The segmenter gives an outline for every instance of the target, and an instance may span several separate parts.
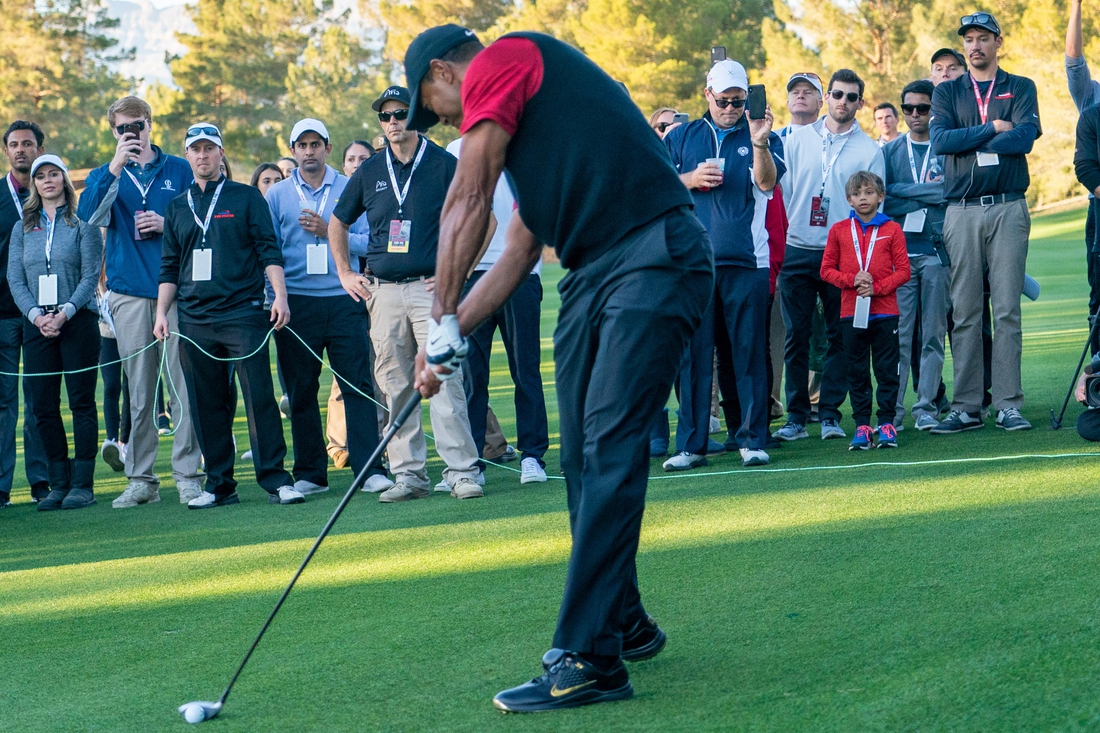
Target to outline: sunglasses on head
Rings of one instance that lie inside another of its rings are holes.
[[[986,26],[991,26],[999,36],[999,25],[995,19],[991,14],[984,12],[980,12],[963,16],[959,26],[964,27],[973,25]]]
[[[747,99],[729,99],[715,98],[714,101],[719,108],[724,109],[728,107],[732,107],[736,109],[742,108],[746,105]]]
[[[134,122],[118,125],[115,129],[119,135],[123,135],[128,132],[141,131],[145,128],[145,120],[139,120]]]
[[[220,132],[217,127],[206,125],[197,125],[189,128],[186,133],[186,137],[192,137],[197,135],[204,134],[219,137],[220,139]]]
[[[401,120],[407,119],[409,113],[409,109],[400,109],[389,112],[378,112],[378,118],[381,122],[386,123],[392,119]]]
[[[902,104],[901,107],[903,114],[909,115],[915,113],[922,116],[928,114],[931,109],[931,104],[918,104],[914,105],[910,104]]]
[[[846,93],[840,90],[832,90],[828,93],[834,100],[839,100],[846,98],[849,103],[856,103],[860,98],[860,94],[853,92]]]

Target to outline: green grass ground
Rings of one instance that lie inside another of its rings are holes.
[[[553,630],[569,546],[563,481],[523,487],[509,471],[490,472],[486,499],[461,503],[442,495],[404,505],[381,506],[370,495],[357,496],[278,617],[212,731],[925,731],[1100,730],[1100,608],[1096,588],[1100,586],[1100,457],[1071,430],[1078,408],[1071,406],[1066,431],[1050,431],[1048,408],[1059,405],[1087,333],[1081,209],[1036,218],[1028,270],[1044,286],[1041,300],[1024,303],[1025,413],[1037,429],[1012,435],[995,430],[935,438],[906,429],[898,451],[857,455],[813,437],[774,452],[772,471],[744,471],[733,457],[721,457],[694,475],[663,476],[656,461],[638,562],[646,605],[670,634],[668,648],[658,658],[632,666],[635,700],[539,717],[502,716],[489,705],[492,694],[534,675]],[[0,512],[0,731],[182,731],[176,705],[195,699],[216,699],[274,601],[352,478],[346,469],[329,474],[334,491],[296,507],[269,506],[246,465],[239,465],[243,504],[222,510],[187,512],[166,485],[163,503],[120,512],[109,507],[124,481],[104,468],[96,479],[100,503],[90,510],[37,515],[24,485],[14,493],[15,507]],[[551,413],[552,445],[557,442],[550,339],[556,314],[558,269],[547,268],[543,371]],[[508,433],[515,433],[505,362],[494,364],[493,401]],[[1069,453],[1086,456],[943,463],[947,459]],[[248,437],[242,417],[236,426],[242,452]],[[548,468],[557,474],[555,445]],[[886,460],[920,465],[872,465]]]

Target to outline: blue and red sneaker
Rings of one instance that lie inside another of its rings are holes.
[[[855,435],[850,443],[849,448],[850,451],[859,450],[868,450],[874,447],[873,433],[872,428],[868,425],[861,425],[857,427]]]
[[[895,427],[890,423],[884,423],[877,428],[879,437],[877,448],[897,448],[897,432]]]

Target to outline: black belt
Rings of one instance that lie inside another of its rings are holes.
[[[961,199],[949,201],[949,205],[966,207],[969,206],[981,206],[985,207],[1000,203],[1006,203],[1022,199],[1024,199],[1026,194],[1017,192],[1018,193],[1008,193]]]
[[[406,284],[419,281],[423,281],[433,277],[433,275],[415,276],[407,278],[395,280],[386,280],[374,275],[366,276],[368,280],[372,280],[379,284]]]

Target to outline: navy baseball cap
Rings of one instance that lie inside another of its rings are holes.
[[[408,88],[411,92],[410,108],[411,112],[406,126],[408,130],[425,131],[440,121],[438,116],[422,107],[419,102],[419,85],[429,70],[431,60],[438,59],[454,48],[465,43],[479,40],[473,31],[454,24],[447,24],[428,29],[414,39],[406,52],[404,63]]]
[[[965,70],[967,67],[967,63],[962,53],[952,48],[945,47],[938,50],[932,55],[930,62],[934,64],[940,57],[951,55]]]
[[[394,85],[387,88],[372,104],[372,108],[375,112],[379,111],[384,103],[391,100],[403,103],[411,106],[410,99],[409,90],[401,86]]]
[[[958,35],[963,36],[970,28],[979,28],[987,30],[993,33],[997,36],[1001,36],[1001,30],[999,24],[993,15],[987,12],[976,12],[971,14],[963,16],[960,21],[960,27],[958,31]]]

